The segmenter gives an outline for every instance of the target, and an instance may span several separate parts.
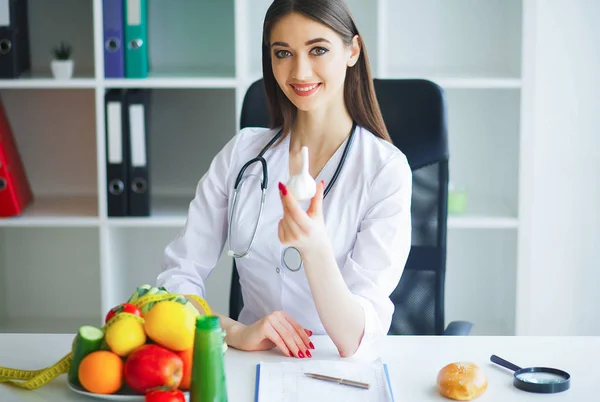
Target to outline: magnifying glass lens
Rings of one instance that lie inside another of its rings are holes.
[[[561,383],[567,380],[565,377],[559,374],[546,372],[529,372],[525,373],[522,373],[516,376],[521,380],[529,383],[540,384],[552,384]]]

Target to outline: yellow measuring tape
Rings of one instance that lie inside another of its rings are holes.
[[[38,370],[22,370],[9,368],[0,366],[0,383],[6,383],[23,389],[32,390],[42,387],[57,377],[62,374],[68,373],[71,364],[72,356],[72,352],[69,353],[52,366]],[[171,300],[180,295],[172,294],[155,294],[141,297],[132,303],[140,309],[150,303]],[[144,319],[136,315],[128,313],[119,313],[109,320],[102,328],[104,332],[116,322],[126,318],[135,318],[144,324]],[[201,297],[194,295],[182,295],[187,298],[195,300],[203,308],[205,315],[210,315],[211,311],[207,302]]]

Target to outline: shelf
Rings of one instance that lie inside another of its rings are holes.
[[[98,212],[98,201],[96,196],[66,196],[58,197],[42,196],[35,198],[33,203],[25,209],[20,216],[8,218],[0,219],[0,227],[18,226],[25,227],[37,227],[41,226],[58,227],[94,227],[99,225]]]
[[[199,73],[195,71],[183,72],[180,73],[170,72],[161,73],[151,72],[147,78],[141,79],[125,79],[107,78],[102,81],[102,85],[107,88],[187,88],[191,89],[214,88],[228,88],[232,89],[237,87],[238,81],[234,78],[220,76],[214,72]]]
[[[94,325],[98,326],[102,325],[102,318],[99,314],[97,317],[89,316],[77,318],[61,318],[42,316],[44,317],[11,318],[0,321],[0,333],[51,333],[62,334],[66,333],[73,334],[77,332],[78,328],[82,325]]]
[[[171,196],[154,196],[152,199],[151,217],[109,217],[108,222],[109,226],[118,227],[135,227],[180,228],[184,226],[187,216],[189,203],[192,201],[193,193],[188,196],[181,196],[177,197]]]
[[[451,229],[515,229],[519,227],[519,222],[517,218],[503,217],[472,216],[467,215],[461,216],[451,215],[448,219],[448,228]]]
[[[41,89],[62,89],[60,88],[71,89],[81,88],[88,89],[96,88],[97,82],[93,77],[93,75],[87,75],[85,74],[79,75],[75,73],[73,78],[66,80],[62,80],[54,79],[49,73],[32,73],[34,74],[27,73],[16,79],[0,79],[0,89],[28,88]]]
[[[422,72],[400,72],[396,73],[392,72],[388,72],[384,78],[393,79],[426,79],[436,83],[441,87],[447,89],[467,89],[471,88],[476,89],[519,89],[523,86],[521,79],[517,78],[497,76],[456,76],[433,73],[431,74],[425,74]]]
[[[511,229],[518,228],[519,222],[515,212],[510,209],[507,204],[490,197],[480,197],[476,195],[467,195],[467,205],[465,211],[461,213],[449,213],[448,220],[448,228],[463,229]]]
[[[127,299],[139,284],[154,282],[162,267],[164,249],[183,229],[196,187],[215,156],[237,132],[241,102],[250,83],[262,77],[261,48],[263,21],[271,0],[148,1],[148,29],[149,75],[142,79],[102,77],[103,27],[102,0],[54,0],[50,9],[47,0],[29,0],[32,70],[15,79],[0,79],[0,91],[36,200],[20,216],[0,219],[0,332],[74,333],[81,324],[100,324],[107,309]],[[512,335],[514,331],[517,266],[521,224],[527,220],[519,216],[522,150],[521,99],[525,76],[521,73],[523,35],[521,31],[523,0],[451,0],[346,0],[368,49],[373,75],[385,79],[429,79],[442,87],[446,96],[450,155],[450,179],[455,188],[468,194],[466,211],[448,215],[448,249],[446,291],[446,320],[473,320],[476,335]],[[143,88],[151,90],[148,148],[151,207],[150,217],[106,217],[105,112],[102,93],[109,88]],[[207,299],[216,312],[227,313],[232,260],[224,253],[206,281]],[[64,39],[73,44],[74,78],[57,81],[51,74],[52,47]]]

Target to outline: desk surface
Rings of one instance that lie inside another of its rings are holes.
[[[598,397],[597,385],[598,375],[597,365],[600,360],[600,337],[401,337],[391,336],[347,360],[373,360],[379,357],[388,365],[390,379],[396,401],[449,401],[437,393],[435,383],[438,371],[449,362],[470,360],[482,367],[488,377],[489,384],[486,392],[476,400],[477,402],[494,401],[591,401]],[[53,364],[70,351],[73,335],[9,334],[0,334],[0,366],[24,369],[41,369]],[[515,389],[512,384],[512,372],[489,362],[490,354],[496,354],[522,367],[533,366],[543,366],[559,368],[571,373],[571,388],[566,392],[555,394],[532,394]],[[229,401],[236,402],[254,402],[255,378],[255,365],[261,361],[293,361],[292,358],[282,356],[275,350],[264,352],[242,352],[230,348],[226,353],[226,371]],[[26,391],[0,383],[0,402],[72,401],[99,401],[73,393],[66,386],[66,375],[61,375],[42,388],[32,391]],[[336,350],[329,338],[313,336],[315,347],[312,359],[340,360]]]

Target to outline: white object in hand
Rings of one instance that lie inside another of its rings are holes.
[[[309,172],[309,158],[308,149],[305,145],[301,150],[302,162],[302,167],[299,174],[291,177],[290,178],[287,184],[287,188],[296,199],[300,201],[312,199],[316,193],[316,183]]]

